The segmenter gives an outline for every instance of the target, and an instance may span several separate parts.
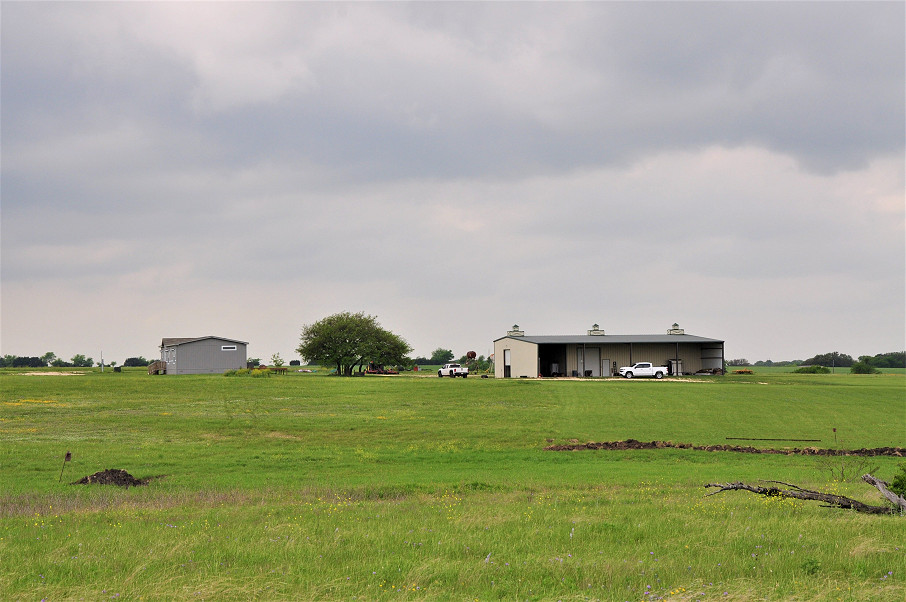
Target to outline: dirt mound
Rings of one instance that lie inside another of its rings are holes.
[[[137,479],[125,470],[119,469],[106,469],[83,478],[71,484],[89,484],[114,485],[122,487],[139,486],[147,485],[149,479]]]
[[[765,454],[804,455],[829,456],[893,456],[902,457],[906,456],[906,448],[895,447],[865,448],[853,450],[831,449],[823,449],[814,447],[783,449],[766,449],[749,446],[723,445],[698,446],[685,443],[675,443],[667,441],[659,441],[643,442],[632,439],[622,441],[577,443],[574,439],[570,444],[553,445],[543,448],[547,451],[611,450],[609,451],[660,449],[668,448],[687,449],[712,452],[719,451],[728,451],[742,453]]]

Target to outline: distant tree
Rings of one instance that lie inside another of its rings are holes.
[[[349,376],[357,366],[361,368],[368,361],[383,365],[396,365],[404,362],[411,349],[405,340],[380,326],[375,317],[360,312],[356,313],[344,312],[326,317],[317,322],[303,327],[300,345],[296,350],[299,355],[307,360],[335,366],[338,374]]]
[[[858,361],[853,364],[850,369],[850,373],[855,374],[874,374],[880,371],[875,367],[869,363],[862,361]]]
[[[741,358],[736,359],[731,359],[726,362],[728,366],[749,366],[751,365],[747,359]]]
[[[51,366],[58,357],[52,352],[48,352],[41,356],[41,360],[43,361],[45,366]]]
[[[272,355],[271,360],[272,364],[277,367],[281,367],[284,365],[284,361],[280,355],[279,353],[276,353]]]
[[[0,357],[0,367],[13,367],[13,362],[17,356],[13,355],[7,355]]]
[[[894,352],[878,354],[874,356],[860,356],[858,361],[867,363],[877,368],[906,368],[906,351],[902,352]]]
[[[441,348],[436,348],[432,353],[429,363],[434,365],[438,365],[448,363],[455,358],[452,350],[445,349]]]
[[[72,367],[72,364],[63,360],[59,358],[58,358],[53,361],[51,365],[54,367]]]
[[[136,357],[131,357],[126,359],[123,364],[124,367],[142,367],[147,366],[150,364],[149,360],[141,356]]]
[[[804,365],[818,365],[828,367],[851,367],[855,361],[850,355],[838,353],[839,352],[832,352],[830,353],[820,354],[808,359],[804,360]]]
[[[28,357],[20,356],[14,358],[12,363],[12,367],[29,367],[34,368],[41,367],[45,367],[46,365],[43,360],[39,357]]]
[[[91,367],[94,363],[93,358],[87,357],[81,354],[76,354],[69,360],[73,367]]]

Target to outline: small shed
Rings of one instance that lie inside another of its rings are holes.
[[[211,374],[245,368],[247,360],[247,342],[216,336],[205,336],[189,338],[163,338],[160,348],[161,353],[160,360],[166,364],[166,374]]]

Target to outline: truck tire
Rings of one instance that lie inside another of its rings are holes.
[[[438,370],[438,377],[443,377],[443,375],[442,371]]]
[[[464,378],[466,378],[468,375],[468,373],[463,373],[462,376]]]
[[[655,378],[658,379],[662,379],[664,375],[663,372],[659,371],[657,373],[656,371]]]
[[[631,371],[627,371],[625,374],[625,378],[629,379],[633,378],[633,374]]]

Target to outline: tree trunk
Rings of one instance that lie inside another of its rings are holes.
[[[884,482],[876,479],[870,475],[864,475],[862,480],[877,487],[887,498],[898,507],[882,506],[874,506],[843,496],[818,492],[801,488],[797,486],[777,481],[763,481],[789,487],[791,489],[780,489],[776,487],[764,487],[737,482],[720,484],[716,483],[705,484],[704,488],[717,488],[719,490],[708,495],[730,490],[744,490],[770,497],[780,497],[823,502],[829,506],[847,509],[852,509],[858,512],[873,514],[897,514],[906,513],[906,500],[887,490]]]

